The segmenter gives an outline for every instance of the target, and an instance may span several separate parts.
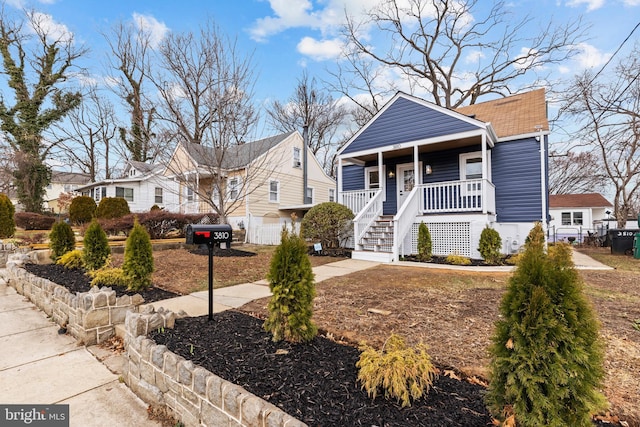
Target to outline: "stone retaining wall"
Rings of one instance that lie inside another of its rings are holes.
[[[81,343],[85,345],[92,345],[102,343],[115,335],[115,325],[124,323],[127,312],[138,311],[138,306],[145,301],[140,295],[116,297],[115,291],[108,287],[98,288],[93,287],[88,292],[72,294],[67,288],[30,273],[22,267],[27,263],[38,263],[38,255],[35,251],[25,254],[18,254],[10,255],[6,267],[8,275],[9,283],[19,293],[25,296],[49,316],[60,326],[64,328]]]
[[[155,313],[150,305],[143,313],[127,313],[125,327],[125,342],[127,362],[123,373],[124,381],[138,396],[151,405],[165,406],[188,427],[205,426],[246,427],[302,427],[306,425],[275,406],[250,393],[244,389],[217,376],[168,350],[166,346],[156,344],[153,340],[146,338],[148,333],[159,328],[173,328],[176,317],[174,313],[160,309]]]

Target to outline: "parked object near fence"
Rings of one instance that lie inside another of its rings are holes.
[[[635,230],[621,229],[613,229],[609,231],[609,236],[611,240],[611,254],[618,254],[633,255],[634,239],[636,233],[640,233],[640,229]]]

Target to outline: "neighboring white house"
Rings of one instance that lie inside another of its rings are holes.
[[[204,213],[216,211],[208,202],[223,203],[228,222],[234,229],[247,229],[247,241],[252,243],[277,244],[283,224],[291,221],[291,214],[295,212],[299,219],[312,207],[322,202],[336,201],[336,182],[327,175],[311,151],[304,155],[305,144],[300,133],[295,131],[288,133],[229,147],[224,152],[216,153],[211,147],[190,143],[178,143],[165,172],[166,175],[181,182],[180,197],[181,211],[185,213]],[[306,198],[304,192],[306,170]],[[223,176],[223,181],[215,177]]]
[[[90,178],[88,174],[70,172],[56,171],[52,171],[51,182],[46,188],[46,192],[44,198],[45,203],[44,208],[52,211],[56,213],[60,213],[60,207],[58,204],[58,199],[61,193],[71,193],[75,191],[80,187],[89,183],[90,182]]]
[[[584,194],[565,194],[549,196],[549,211],[551,218],[549,225],[549,241],[555,241],[566,240],[571,237],[582,243],[589,234],[597,233],[600,237],[606,234],[613,207],[611,203],[598,193],[588,193]]]
[[[102,180],[84,185],[76,190],[83,195],[92,197],[98,204],[103,197],[122,197],[127,201],[131,212],[147,212],[155,205],[170,212],[180,212],[179,195],[178,196],[179,184],[175,181],[163,175],[164,165],[154,165],[129,160],[122,177],[115,179]]]

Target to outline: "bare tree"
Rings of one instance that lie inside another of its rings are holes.
[[[315,78],[310,79],[306,71],[299,80],[294,93],[287,102],[273,101],[267,111],[271,126],[279,132],[289,132],[302,129],[306,124],[308,128],[308,139],[307,143],[310,150],[321,162],[323,167],[329,174],[333,173],[333,164],[335,153],[346,140],[337,134],[347,115],[347,109],[332,98],[329,93],[318,89]]]
[[[634,209],[634,204],[637,200],[640,187],[640,64],[638,57],[640,53],[640,46],[636,46],[629,56],[621,60],[615,69],[616,82],[602,83],[595,80],[591,72],[586,72],[576,78],[566,111],[574,116],[582,126],[581,139],[591,144],[599,153],[608,183],[614,190],[614,211],[620,228],[624,227],[627,219]]]
[[[477,0],[384,0],[366,14],[363,20],[348,17],[344,31],[347,41],[350,71],[343,70],[338,77],[351,79],[349,84],[337,85],[345,95],[354,100],[353,87],[365,88],[371,96],[368,113],[376,112],[377,94],[369,90],[381,84],[371,80],[384,78],[386,70],[399,74],[411,93],[427,93],[431,101],[448,108],[477,103],[479,98],[491,94],[505,96],[513,92],[519,77],[549,70],[549,65],[561,63],[573,55],[585,29],[584,25],[578,20],[558,28],[550,21],[532,30],[533,19],[528,15],[518,20],[508,14],[503,1],[494,2],[490,10],[481,15]],[[388,43],[388,49],[381,49],[379,44],[371,43],[367,35],[372,28],[376,30],[376,35]],[[384,71],[375,71],[381,66]],[[353,85],[359,79],[362,83]]]
[[[165,153],[167,147],[155,140],[155,113],[156,107],[149,94],[149,90],[155,89],[150,79],[154,52],[151,32],[134,22],[120,22],[113,27],[110,33],[104,35],[111,49],[109,64],[114,93],[122,100],[130,115],[130,128],[120,127],[119,132],[121,147],[121,155],[134,161],[147,162],[153,162]]]
[[[581,152],[569,152],[562,154],[554,152],[549,155],[549,194],[575,194],[597,192],[603,192],[606,187],[607,180],[601,160],[597,154],[590,151],[585,151]]]
[[[7,97],[0,98],[0,126],[4,135],[3,142],[9,145],[14,153],[14,161],[13,180],[19,200],[27,211],[38,212],[42,210],[45,187],[50,183],[51,171],[45,162],[55,145],[46,140],[43,135],[53,124],[60,121],[72,110],[78,106],[81,100],[81,93],[63,87],[76,62],[86,51],[74,43],[72,34],[65,32],[58,34],[51,29],[46,15],[33,11],[25,11],[25,18],[14,20],[1,9],[0,14],[0,54],[2,58],[2,71],[6,78],[7,85],[15,100],[13,105],[7,104]],[[24,29],[25,24],[30,30]]]
[[[114,108],[110,101],[105,97],[101,96],[95,87],[91,87],[83,97],[83,101],[80,107],[70,113],[67,121],[56,127],[53,132],[60,145],[59,156],[64,158],[65,162],[70,164],[89,176],[91,181],[96,181],[100,178],[110,179],[115,165],[111,157],[113,144],[117,133],[117,127]]]
[[[244,204],[245,197],[266,181],[266,172],[278,165],[268,154],[270,139],[257,143],[245,144],[257,120],[257,114],[252,102],[254,76],[251,56],[243,56],[238,53],[236,43],[223,35],[213,22],[209,21],[198,33],[170,34],[159,49],[162,72],[157,74],[154,79],[162,101],[159,111],[159,117],[165,125],[164,131],[197,161],[197,166],[175,155],[167,167],[190,197],[196,197],[220,216],[222,222],[226,222],[228,214]],[[248,161],[260,156],[259,163]]]

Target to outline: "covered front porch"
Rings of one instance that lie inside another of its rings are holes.
[[[351,209],[355,213],[353,242],[355,258],[389,262],[398,260],[401,256],[415,253],[415,242],[417,234],[417,225],[422,221],[437,230],[432,236],[435,254],[444,255],[454,252],[470,257],[475,250],[472,243],[478,227],[482,228],[496,217],[495,187],[491,179],[491,151],[496,139],[489,128],[453,135],[385,146],[361,152],[341,153],[338,163],[338,201]],[[451,246],[451,238],[460,244]]]

